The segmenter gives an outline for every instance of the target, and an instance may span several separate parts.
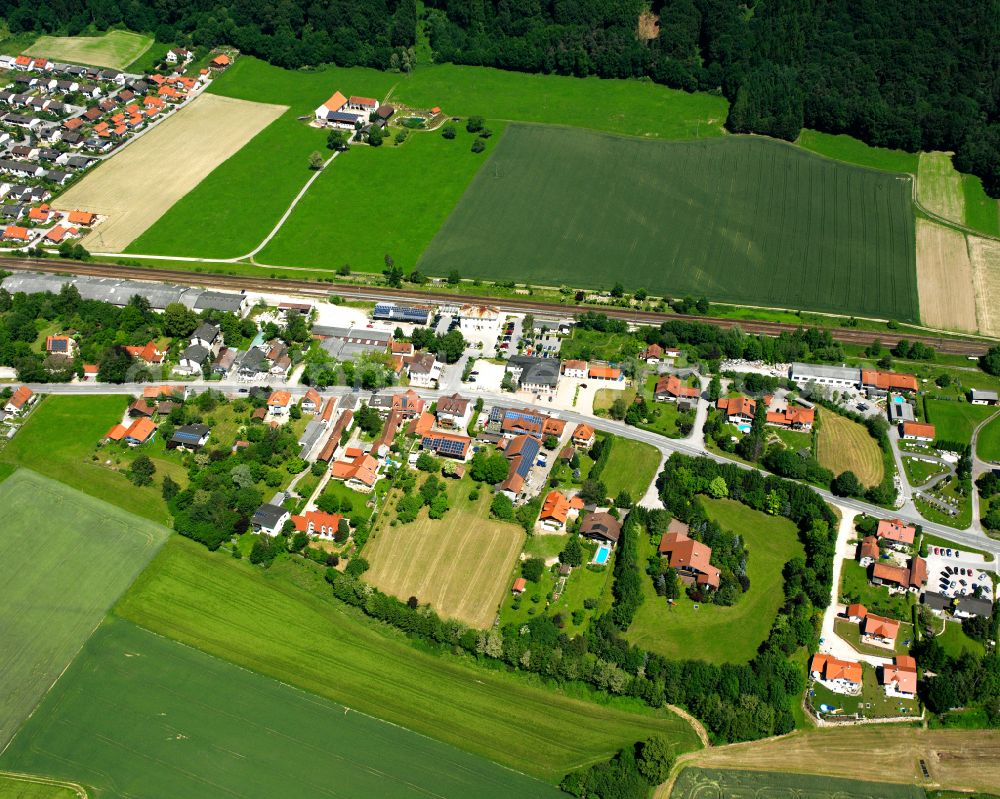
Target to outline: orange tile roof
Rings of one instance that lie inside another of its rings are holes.
[[[742,415],[752,417],[754,416],[756,408],[756,401],[749,397],[741,395],[736,397],[728,398],[720,398],[717,402],[717,408],[723,411],[728,416]]]
[[[676,375],[670,375],[660,379],[655,386],[655,394],[660,394],[665,393],[678,398],[698,398],[701,392],[699,388],[685,385]]]
[[[227,66],[232,62],[228,55],[224,54],[221,54],[212,59],[210,63],[214,64],[218,66]]]
[[[16,390],[8,401],[13,407],[19,410],[30,400],[33,395],[31,389],[23,385]]]
[[[891,640],[895,640],[898,634],[900,623],[894,620],[872,614],[867,614],[862,623],[863,634]]]
[[[332,534],[336,532],[343,517],[339,514],[331,514],[320,511],[309,511],[302,515],[292,515],[291,519],[295,526],[296,531],[321,534]]]
[[[15,64],[21,66],[26,66],[30,65],[32,60],[29,56],[23,55],[18,55],[15,60]]]
[[[347,102],[346,98],[340,91],[335,91],[333,94],[323,105],[328,111],[335,112],[339,111]]]
[[[914,542],[916,530],[915,527],[904,524],[901,520],[896,519],[894,520],[880,520],[877,529],[877,537],[909,544]]]
[[[350,98],[350,103],[353,104],[371,106],[377,106],[377,100],[370,98],[360,96],[356,96],[352,95]]]
[[[846,610],[846,615],[850,618],[859,618],[864,619],[867,615],[867,608],[862,604],[859,603],[849,604]]]
[[[788,406],[784,410],[774,412],[770,411],[767,413],[766,420],[769,424],[774,424],[782,426],[807,425],[812,425],[814,422],[815,414],[814,410],[795,406]]]
[[[19,226],[10,225],[5,228],[3,234],[3,238],[7,239],[28,240],[29,236],[27,228]]]
[[[602,366],[592,366],[589,368],[588,377],[596,379],[603,379],[616,380],[620,378],[621,374],[621,370],[617,368]]]
[[[594,428],[587,424],[583,423],[579,423],[576,427],[572,435],[572,441],[587,442],[593,440],[595,436],[595,432]]]
[[[409,430],[410,434],[422,437],[427,434],[432,430],[435,419],[434,415],[427,412],[422,412],[420,416],[414,419],[411,423]]]
[[[566,522],[568,512],[570,508],[570,504],[565,495],[558,491],[552,489],[545,499],[538,519],[543,521],[551,519],[557,522],[561,525]]]
[[[873,560],[878,560],[881,554],[877,538],[874,536],[866,536],[862,541],[860,552],[860,558],[870,558]]]
[[[160,385],[158,386],[148,386],[143,389],[143,397],[147,399],[156,399],[162,395],[168,397],[183,393],[183,387],[166,385]]]
[[[160,363],[164,360],[165,354],[156,345],[153,341],[149,341],[145,346],[126,346],[125,349],[132,357],[138,358],[147,363]]]
[[[896,684],[896,689],[900,692],[915,694],[917,685],[917,668],[915,659],[910,656],[896,656],[893,664],[888,664],[882,667],[882,685]]]
[[[861,381],[863,386],[873,386],[879,389],[888,390],[892,389],[910,391],[917,391],[919,387],[915,375],[891,372],[884,372],[867,369],[861,369]]]
[[[139,418],[129,426],[126,437],[142,443],[146,442],[155,432],[156,428],[154,423],[149,418]]]
[[[934,425],[925,423],[907,421],[903,423],[903,436],[910,436],[934,439],[936,434],[936,430]]]
[[[518,577],[514,582],[512,586],[512,591],[519,593],[523,592],[526,589],[527,583],[526,579],[523,577]]]
[[[69,213],[68,221],[72,224],[79,224],[85,226],[90,226],[96,220],[96,216],[93,212],[78,210],[74,210]]]
[[[588,362],[584,360],[569,359],[562,362],[562,369],[564,373],[568,370],[581,371],[586,371],[588,368]]]
[[[374,485],[377,480],[377,473],[378,461],[369,454],[361,453],[350,462],[342,461],[334,462],[331,467],[331,475],[335,478],[341,479],[346,481],[355,479],[370,487]]]
[[[267,404],[270,406],[284,407],[289,405],[291,400],[291,393],[285,390],[276,390],[269,396]]]
[[[122,424],[116,424],[105,434],[104,438],[114,441],[120,441],[126,437],[127,430]]]
[[[711,548],[702,543],[690,538],[683,532],[667,532],[661,538],[658,550],[661,555],[667,555],[670,567],[694,570],[705,578],[699,578],[697,582],[704,582],[717,588],[719,585],[721,573],[718,568],[710,564]]]
[[[59,243],[68,234],[77,232],[75,228],[68,228],[60,225],[56,225],[46,234],[45,238],[55,243]]]
[[[46,204],[42,204],[41,206],[29,209],[29,218],[34,221],[46,221],[50,213],[50,207]]]
[[[842,679],[859,685],[862,680],[862,667],[860,663],[840,660],[830,655],[817,653],[813,657],[809,673],[819,673],[823,679],[830,680]]]

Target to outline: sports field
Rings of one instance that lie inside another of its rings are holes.
[[[212,171],[284,112],[286,107],[231,99],[209,94],[203,94],[109,160],[97,167],[52,204],[65,211],[80,208],[106,216],[82,242],[94,252],[120,252]],[[204,220],[191,220],[192,226],[204,225]],[[238,213],[237,208],[229,207],[229,213]]]
[[[169,534],[167,530],[28,470],[20,469],[0,484],[0,505],[4,517],[0,529],[0,563],[4,563],[3,599],[4,609],[0,619],[0,742],[2,748],[75,655],[113,603],[139,573]]]
[[[685,768],[678,776],[669,799],[720,799],[738,796],[742,798],[781,796],[819,799],[925,799],[924,789],[911,785],[880,783],[785,773],[693,768]]]
[[[481,490],[478,501],[469,501],[468,496],[473,485],[470,479],[449,484],[450,510],[439,520],[428,519],[427,509],[422,509],[416,521],[394,527],[385,525],[367,544],[363,554],[372,566],[363,579],[385,592],[405,600],[415,595],[422,604],[428,603],[442,616],[458,619],[474,627],[485,629],[492,624],[518,554],[522,549],[525,537],[523,530],[515,524],[493,520],[489,515],[491,492]]]
[[[485,141],[487,152],[476,154],[469,149],[475,137],[459,125],[456,139],[448,141],[437,132],[415,132],[402,147],[353,147],[330,165],[309,190],[274,239],[254,259],[260,263],[300,266],[332,270],[345,263],[360,271],[381,271],[385,267],[384,256],[389,253],[396,263],[407,268],[413,266],[453,209],[501,136],[503,124],[490,123],[495,135]]]
[[[918,316],[910,178],[841,164],[771,140],[737,137],[695,142],[656,142],[553,127],[512,124],[417,266],[429,274],[446,274],[454,269],[470,277],[609,288],[619,277],[630,287],[671,295],[706,294],[711,300],[863,314],[915,321]]]
[[[974,429],[976,425],[996,412],[996,407],[973,405],[966,402],[927,399],[925,403],[928,416],[927,421],[935,425],[936,439],[969,443]]]
[[[852,471],[865,486],[879,485],[884,475],[884,465],[882,452],[877,443],[862,425],[833,412],[823,410],[817,438],[817,458],[820,464],[837,475],[845,471]]]
[[[640,706],[624,700],[601,705],[539,687],[516,675],[464,665],[460,660],[424,652],[380,624],[374,623],[334,600],[319,568],[299,559],[278,561],[266,572],[174,535],[115,609],[117,614],[140,625],[250,669],[554,783],[572,768],[610,756],[620,748],[657,732],[666,735],[681,752],[698,748],[698,739],[689,724],[668,711],[627,712]]]
[[[154,40],[149,36],[122,30],[112,30],[100,36],[74,36],[70,37],[50,36],[42,36],[23,52],[27,54],[44,57],[54,61],[111,68],[123,70],[150,48]]]
[[[113,617],[101,626],[0,760],[3,767],[45,774],[94,786],[100,796],[207,799],[222,796],[253,798],[372,796],[401,799],[432,796],[465,799],[512,796],[558,797],[556,788],[457,749],[237,667]]]
[[[635,501],[641,499],[655,478],[662,459],[661,453],[652,445],[635,440],[614,436],[611,452],[600,478],[607,488],[609,497],[615,498],[622,489],[627,490]]]
[[[916,224],[918,289],[922,322],[929,327],[974,332],[978,330],[976,289],[974,271],[965,235],[958,231],[926,219],[917,219]]]
[[[743,536],[749,551],[747,570],[750,581],[750,590],[731,608],[701,602],[697,610],[689,599],[682,597],[673,608],[656,594],[650,578],[643,573],[641,580],[645,599],[625,637],[629,642],[671,658],[704,660],[713,663],[744,663],[751,659],[768,633],[783,599],[782,568],[787,561],[804,553],[795,526],[785,518],[769,516],[732,500],[714,500],[702,497],[707,513],[723,527]],[[640,540],[639,563],[645,564],[647,557],[655,552],[654,546],[644,534]]]
[[[801,732],[775,739],[710,748],[697,753],[687,761],[700,768],[723,769],[729,768],[787,772],[856,779],[859,773],[859,753],[863,753],[866,762],[879,763],[878,768],[864,769],[865,777],[874,781],[907,785],[917,785],[928,782],[944,787],[974,791],[988,791],[1000,784],[1000,730],[929,730],[897,725],[868,725]],[[929,781],[924,778],[918,765],[922,758],[930,774]],[[670,795],[663,787],[656,793],[657,799],[666,799]],[[879,790],[891,790],[879,784]],[[878,798],[887,794],[875,793]]]
[[[131,484],[124,475],[101,466],[93,457],[95,444],[121,418],[129,400],[126,395],[95,395],[91,396],[49,396],[44,398],[15,437],[0,452],[0,462],[26,467],[143,518],[166,524],[169,520],[169,514],[162,497],[159,476],[154,477],[154,485],[140,488]]]
[[[962,224],[965,220],[964,192],[961,175],[953,167],[950,154],[941,152],[922,152],[919,157],[919,164],[917,186],[917,196],[923,206],[934,213],[946,219]]]

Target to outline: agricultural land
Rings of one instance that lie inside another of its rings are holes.
[[[0,638],[4,643],[5,656],[0,662],[0,747],[4,746],[91,634],[106,612],[155,553],[168,535],[167,530],[28,470],[21,469],[0,483],[0,503],[4,516],[0,534],[0,557],[7,575],[4,584],[4,613],[0,620]]]
[[[919,156],[917,195],[921,204],[931,212],[948,220],[962,224],[965,220],[964,193],[960,174],[953,167],[950,154],[939,152],[922,152]]]
[[[927,413],[927,421],[935,425],[936,437],[940,440],[969,443],[974,429],[978,423],[997,412],[994,407],[974,405],[964,402],[943,400],[925,399],[925,406]]]
[[[695,657],[713,663],[743,663],[751,659],[766,636],[782,601],[782,570],[786,562],[803,552],[795,527],[788,519],[767,515],[732,500],[702,499],[707,515],[721,526],[743,536],[749,553],[747,572],[750,582],[750,589],[732,608],[702,602],[697,606],[684,596],[673,607],[655,593],[651,579],[645,573],[641,577],[645,597],[626,636],[630,643],[672,658]],[[638,562],[643,563],[655,550],[649,535],[641,535]]]
[[[850,306],[860,313],[914,321],[917,317],[910,179],[838,164],[770,140],[736,138],[682,143],[651,142],[580,131],[538,126],[512,125],[417,265],[430,274],[446,274],[455,269],[470,277],[490,278],[500,274],[530,282],[610,288],[607,265],[625,258],[630,284],[655,292],[704,294],[725,301],[840,311]]]
[[[410,596],[416,596],[421,604],[428,604],[443,616],[458,619],[472,626],[484,629],[492,624],[518,554],[524,543],[524,531],[515,524],[489,519],[490,491],[478,492],[477,500],[469,500],[469,493],[475,487],[470,479],[450,483],[448,489],[450,509],[441,520],[428,519],[426,508],[421,510],[416,521],[396,526],[383,525],[364,550],[371,567],[364,579],[381,590],[405,600]]]
[[[285,111],[285,107],[243,101],[204,94],[96,169],[58,199],[53,206],[66,210],[85,208],[106,217],[83,241],[93,251],[120,252],[212,171]]]
[[[974,286],[979,329],[982,334],[1000,338],[1000,241],[974,236],[968,236],[969,255],[972,261],[974,276]]]
[[[0,777],[0,799],[87,799],[85,791],[82,787],[31,775],[17,776],[3,773]]]
[[[980,432],[977,441],[977,454],[980,459],[987,461],[996,461],[1000,462],[1000,415],[986,425]]]
[[[823,411],[821,415],[821,421],[817,437],[817,458],[821,465],[830,470],[836,475],[848,470],[854,472],[863,485],[868,486],[879,485],[885,472],[882,451],[864,426],[833,412]]]
[[[974,270],[965,235],[956,230],[925,219],[917,219],[916,224],[917,258],[917,276],[922,322],[935,329],[951,329],[974,332],[981,327],[981,321],[977,321],[977,295]]]
[[[153,37],[122,30],[113,30],[99,36],[42,36],[25,50],[26,54],[48,58],[53,61],[64,62],[124,70],[146,52],[153,43]]]
[[[652,712],[625,700],[600,704],[535,686],[517,676],[471,668],[454,659],[416,650],[403,638],[345,608],[330,595],[319,569],[300,561],[280,561],[264,572],[221,553],[210,553],[197,543],[173,536],[115,610],[121,617],[244,667],[461,748],[545,780],[558,781],[569,769],[607,757],[621,747],[658,732],[666,735],[678,752],[698,748],[697,736],[687,722],[667,710]]]
[[[0,760],[4,767],[42,773],[95,786],[102,796],[133,797],[139,789],[145,797],[199,797],[350,796],[417,797],[432,794],[444,797],[558,797],[558,791],[544,783],[433,740],[245,670],[112,617],[101,627]]]
[[[720,799],[731,796],[763,796],[779,795],[793,797],[803,796],[812,799],[841,799],[846,796],[855,799],[924,799],[926,793],[919,787],[900,784],[878,783],[776,772],[727,770],[719,769],[687,768],[678,775],[669,799]]]

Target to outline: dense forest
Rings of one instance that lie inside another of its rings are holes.
[[[424,26],[436,60],[522,71],[610,77],[648,77],[657,82],[690,91],[721,91],[730,102],[729,129],[794,139],[803,126],[833,133],[848,133],[879,147],[954,151],[957,169],[979,175],[991,196],[1000,196],[1000,15],[996,0],[882,0],[878,3],[843,0],[529,0],[426,0]],[[0,10],[13,33],[30,30],[76,34],[90,26],[103,29],[116,24],[154,33],[161,42],[189,41],[197,45],[229,44],[281,66],[296,67],[329,62],[387,68],[411,63],[406,51],[417,42],[416,0],[280,0],[77,0],[0,0]]]

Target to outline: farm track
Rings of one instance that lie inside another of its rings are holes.
[[[0,268],[17,271],[32,271],[174,283],[240,291],[254,291],[279,294],[290,292],[326,296],[334,292],[345,299],[413,301],[437,303],[452,302],[487,303],[506,312],[545,313],[567,318],[581,312],[594,311],[605,313],[608,317],[640,324],[654,325],[667,321],[686,321],[707,323],[724,329],[738,327],[747,333],[775,336],[796,330],[801,326],[775,322],[739,320],[583,305],[565,305],[520,299],[508,300],[479,296],[371,286],[354,286],[342,284],[322,284],[315,281],[278,278],[261,278],[200,272],[126,266],[107,263],[25,258],[0,258]],[[984,354],[990,345],[988,341],[929,335],[897,334],[890,331],[869,331],[851,328],[828,328],[834,339],[842,343],[867,345],[876,340],[887,346],[894,346],[901,338],[926,344],[945,354],[976,356]]]

